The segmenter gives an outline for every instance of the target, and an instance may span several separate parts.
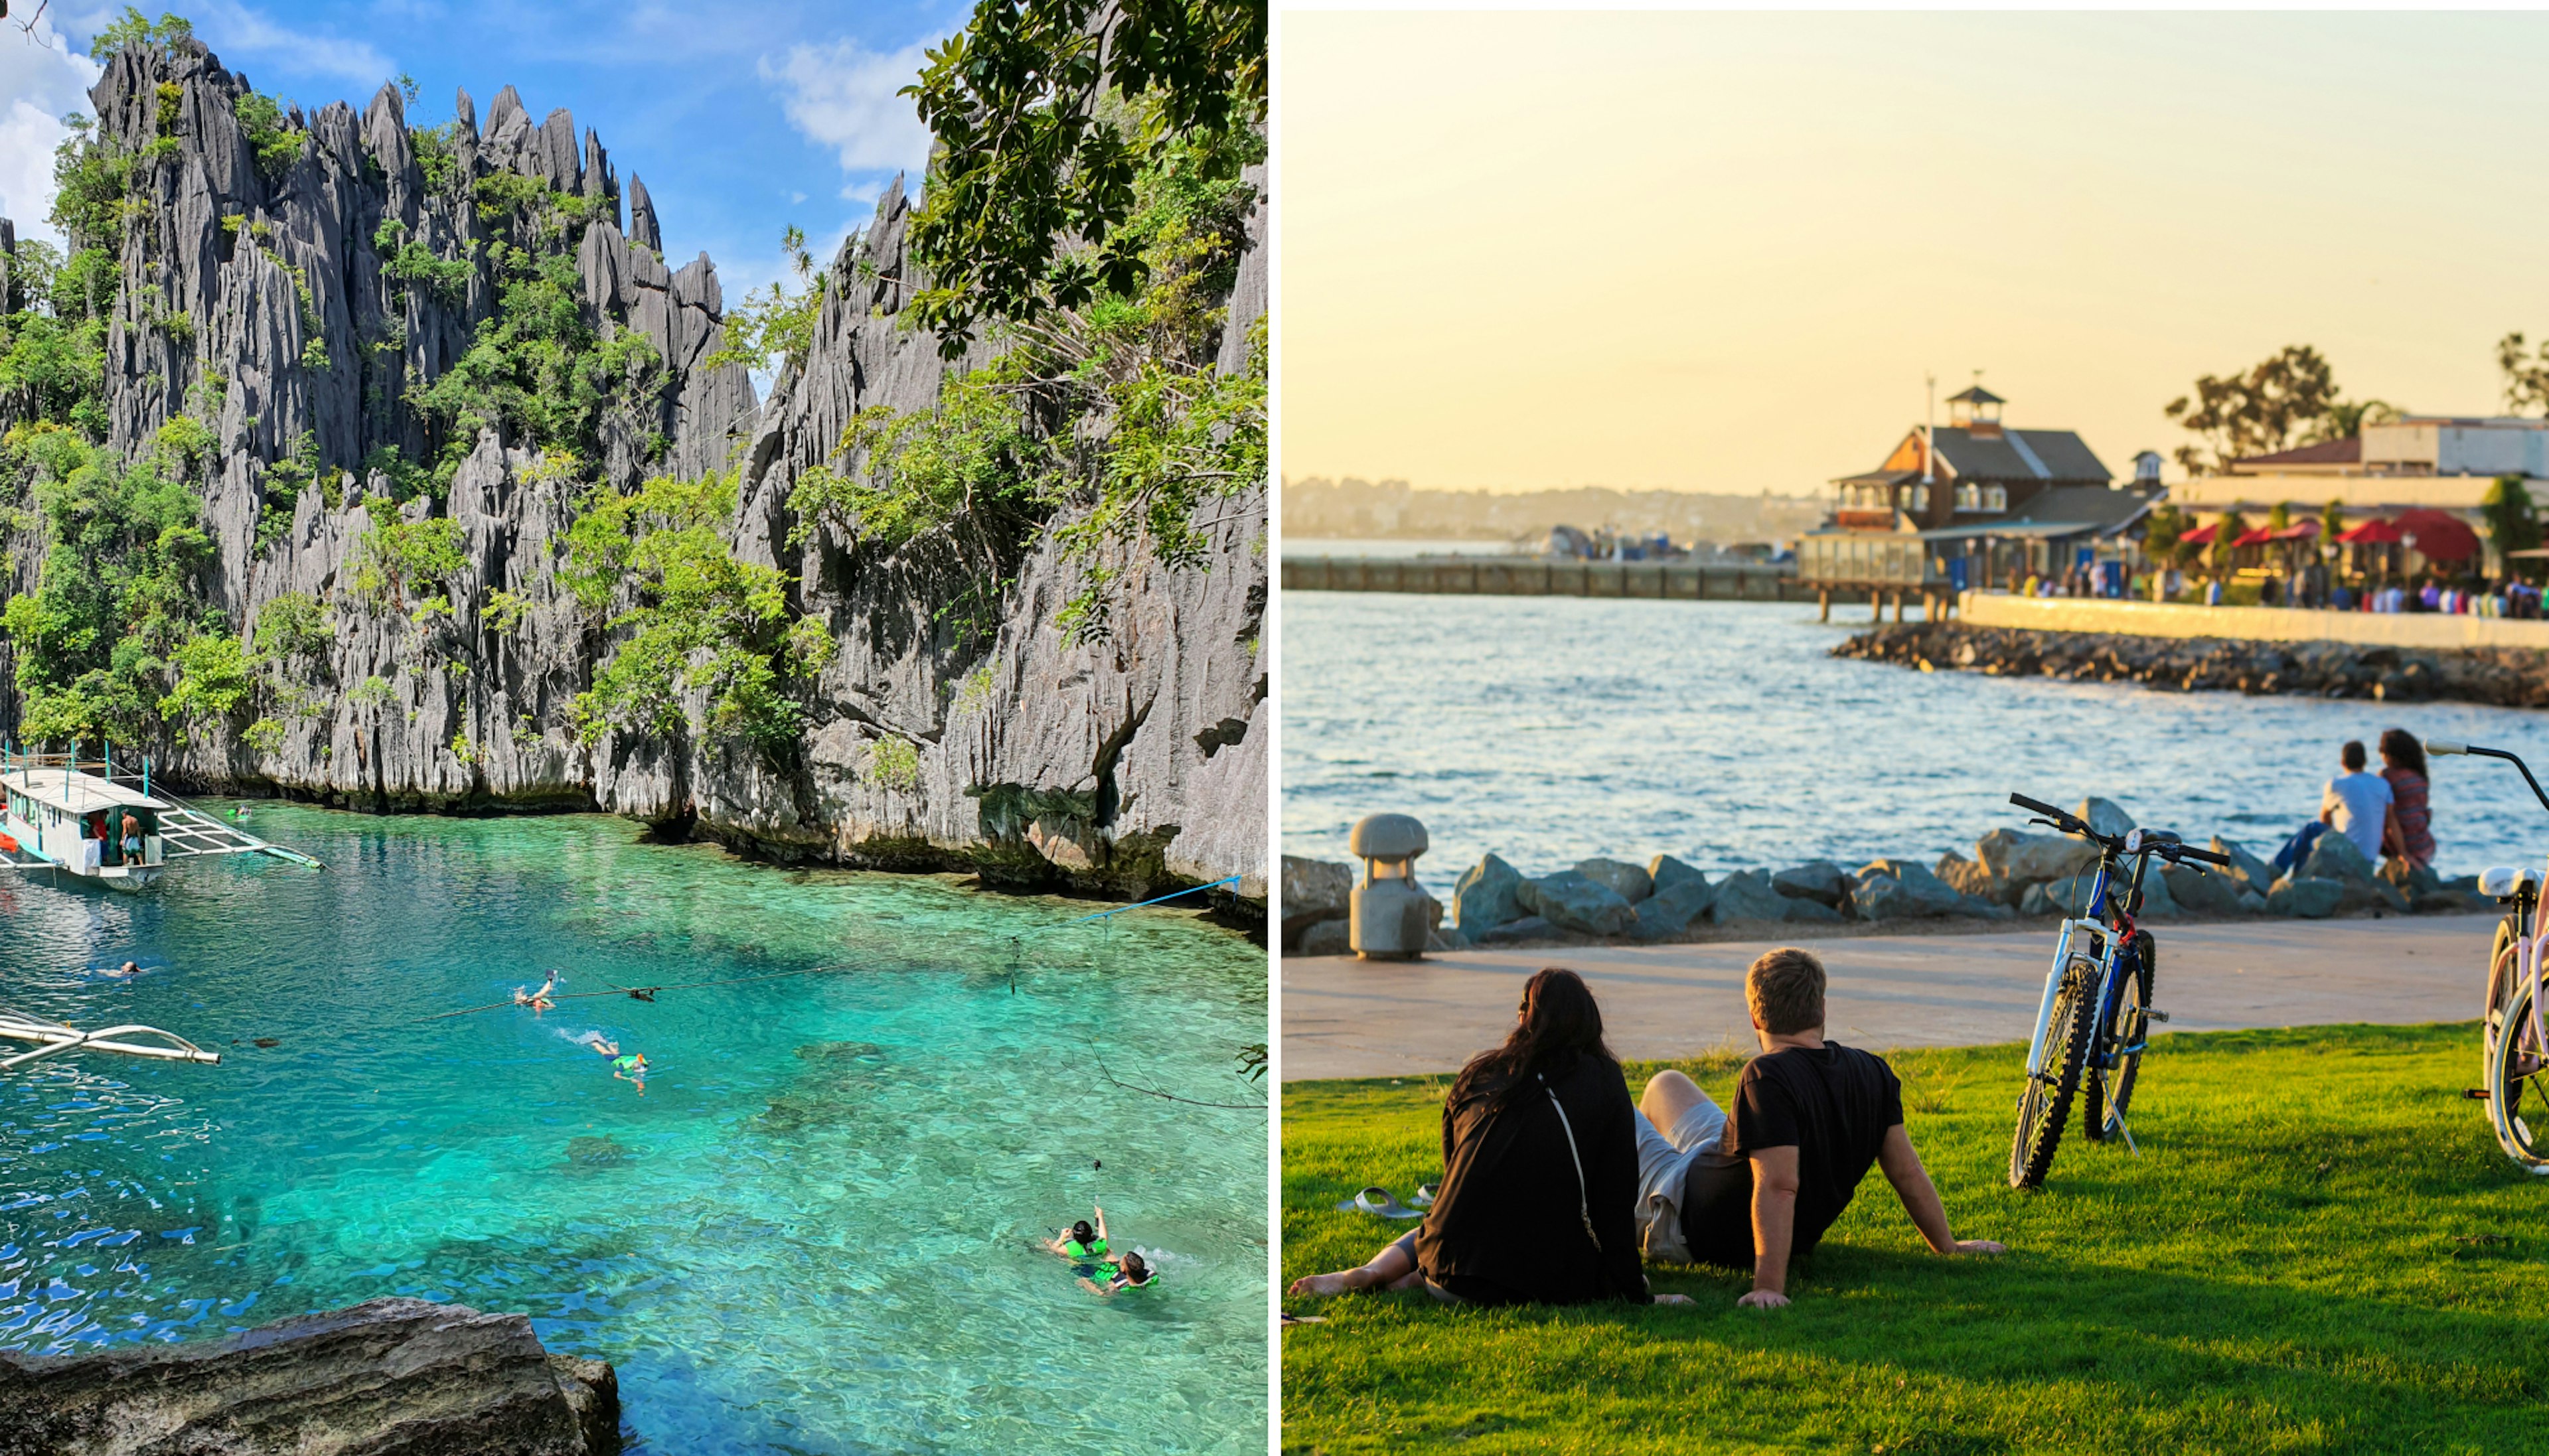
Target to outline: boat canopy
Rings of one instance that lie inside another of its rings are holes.
[[[131,807],[166,810],[176,807],[169,802],[83,772],[54,769],[24,769],[0,773],[0,786],[44,804],[80,817],[104,809]]]

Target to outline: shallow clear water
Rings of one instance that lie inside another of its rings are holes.
[[[1265,952],[1173,907],[1068,928],[1099,905],[967,892],[950,879],[771,869],[706,848],[640,845],[636,826],[604,817],[450,822],[259,805],[250,824],[329,863],[325,873],[244,858],[187,864],[139,897],[0,881],[0,977],[10,1005],[89,1027],[146,1021],[225,1052],[219,1068],[82,1054],[0,1074],[0,1348],[47,1352],[213,1334],[395,1293],[528,1313],[549,1347],[613,1360],[638,1449],[663,1453],[1037,1450],[1259,1453],[1267,1443],[1266,1113],[1197,1108],[1112,1088],[1098,1070],[1208,1102],[1259,1097],[1234,1071],[1237,1048],[1266,1039]],[[1119,1242],[1157,1253],[1165,1280],[1141,1294],[1099,1301],[1031,1241],[1101,1196]],[[571,993],[832,966],[836,972],[663,993],[652,1005],[614,996],[414,1023],[434,1012],[497,1001],[557,965]],[[643,1095],[571,1036],[598,1030],[653,1064]],[[128,983],[84,971],[131,957],[153,969]]]
[[[2266,854],[2314,813],[2343,740],[2374,742],[2385,727],[2507,748],[2549,773],[2549,713],[2452,703],[2412,705],[1932,674],[1827,656],[1864,621],[1818,624],[1811,605],[1294,592],[1284,597],[1282,634],[1283,852],[1342,861],[1351,823],[1368,812],[1409,811],[1427,823],[1433,847],[1419,872],[1441,887],[1490,850],[1530,874],[1550,871],[1597,854],[1638,860],[1668,852],[1710,870],[1829,858],[1850,866],[1887,854],[1930,860],[1996,827],[2027,827],[2005,800],[2012,790],[2067,806],[2094,792],[2115,799],[2144,823],[2201,838],[2219,833]],[[2549,818],[2509,766],[2474,759],[2435,760],[2432,799],[2439,867],[2452,874],[2499,863],[2538,863],[2549,848]]]

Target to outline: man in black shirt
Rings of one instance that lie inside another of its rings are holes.
[[[1929,1245],[1939,1254],[2003,1252],[1997,1241],[1955,1240],[1935,1191],[1904,1128],[1898,1079],[1879,1056],[1824,1041],[1826,970],[1807,951],[1791,948],[1765,953],[1747,971],[1747,998],[1762,1054],[1746,1064],[1728,1117],[1685,1075],[1668,1069],[1649,1081],[1641,1105],[1641,1231],[1650,1254],[1754,1270],[1754,1288],[1738,1303],[1753,1307],[1782,1307],[1790,1257],[1810,1250],[1845,1209],[1870,1166],[1880,1166]]]

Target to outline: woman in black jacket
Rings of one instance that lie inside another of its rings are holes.
[[[1547,967],[1527,982],[1515,1030],[1504,1044],[1471,1059],[1446,1098],[1443,1126],[1445,1179],[1424,1224],[1358,1269],[1300,1279],[1289,1288],[1295,1296],[1424,1286],[1446,1301],[1481,1304],[1650,1302],[1632,1218],[1639,1176],[1634,1112],[1621,1067],[1603,1043],[1601,1015],[1589,989],[1575,971]]]

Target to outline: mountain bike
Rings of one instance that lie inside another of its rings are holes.
[[[2549,1175],[2549,1036],[2543,1036],[2543,943],[2549,943],[2549,900],[2543,900],[2541,874],[2528,868],[2495,865],[2480,874],[2479,889],[2508,908],[2492,945],[2482,1032],[2482,1083],[2464,1095],[2488,1103],[2491,1124],[2502,1148],[2516,1164],[2535,1174]],[[2521,759],[2508,751],[2431,740],[2425,746],[2428,755],[2493,757],[2514,764],[2546,809],[2549,797]],[[2533,1117],[2544,1120],[2539,1131],[2530,1126]]]
[[[2137,1153],[2125,1117],[2152,1023],[2169,1019],[2150,1004],[2155,968],[2155,942],[2133,919],[2142,906],[2142,877],[2153,857],[2171,864],[2189,861],[2227,866],[2228,858],[2185,845],[2175,833],[2135,829],[2122,835],[2104,835],[2068,811],[2013,793],[2009,801],[2039,816],[2031,821],[2083,839],[2101,850],[2097,870],[2081,914],[2063,920],[2029,1053],[2009,1167],[2012,1188],[2039,1187],[2053,1160],[2072,1102],[2086,1088],[2083,1134],[2097,1142],[2119,1138]]]

